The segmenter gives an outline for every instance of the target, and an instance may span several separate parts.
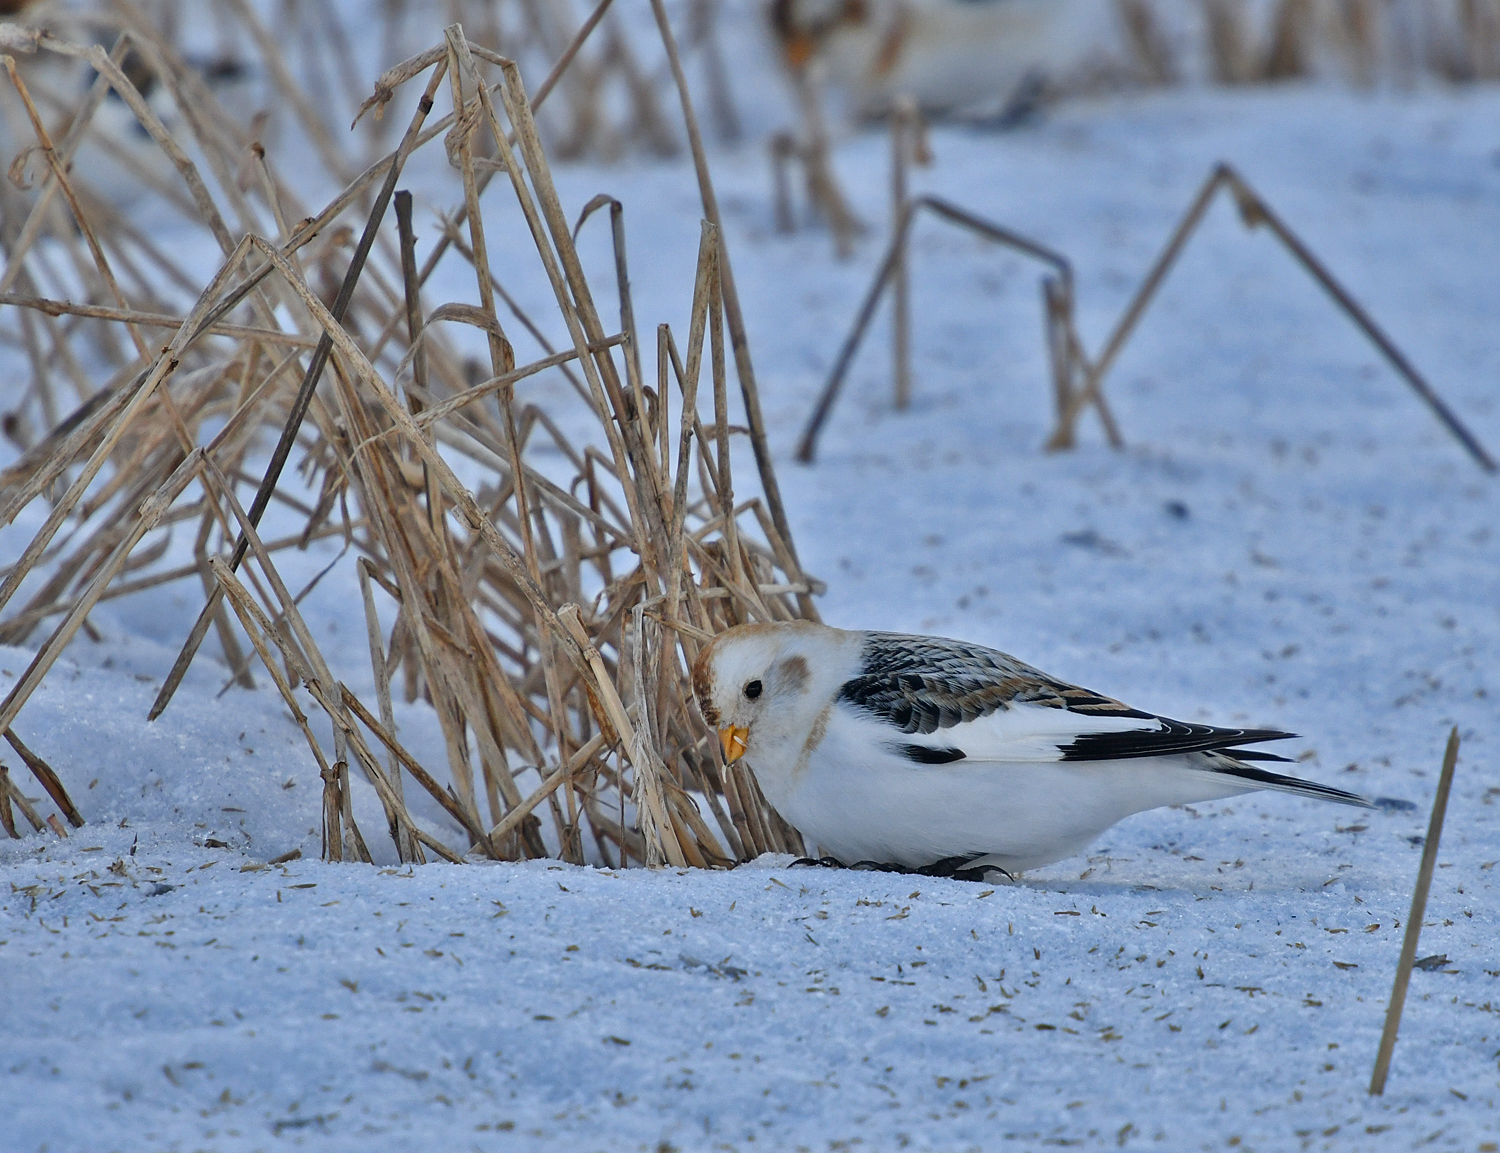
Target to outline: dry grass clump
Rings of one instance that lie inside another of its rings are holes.
[[[18,645],[46,624],[52,630],[0,706],[0,730],[10,737],[32,693],[100,601],[183,580],[200,582],[206,603],[151,714],[164,710],[210,629],[241,685],[265,670],[303,731],[324,783],[324,852],[329,859],[371,859],[351,806],[351,772],[373,785],[401,860],[462,859],[408,810],[410,789],[426,791],[464,832],[472,856],[715,865],[802,845],[766,806],[743,766],[725,767],[693,704],[686,672],[703,641],[730,624],[816,616],[782,511],[761,424],[752,365],[682,67],[659,0],[653,4],[704,191],[705,219],[686,339],[657,327],[655,374],[647,377],[631,298],[622,208],[601,196],[570,222],[556,193],[536,114],[609,8],[605,0],[562,49],[550,77],[528,97],[517,64],[450,26],[440,42],[385,72],[365,105],[402,132],[394,149],[351,175],[320,147],[311,151],[340,192],[319,212],[305,210],[288,175],[173,51],[162,29],[122,1],[111,47],[8,25],[2,49],[85,61],[98,76],[61,130],[52,133],[18,69],[9,81],[35,137],[33,188],[7,192],[2,340],[28,359],[32,381],[8,428],[26,451],[0,478],[0,525],[35,505],[42,527],[0,585],[0,640]],[[208,231],[224,258],[210,278],[196,277],[75,175],[74,160],[108,91],[120,96],[166,159],[174,205]],[[375,691],[362,700],[328,665],[298,606],[317,581],[345,581],[364,608]],[[497,178],[536,247],[536,270],[492,266],[478,195]],[[459,186],[441,238],[419,263],[404,169],[455,172]],[[574,227],[610,208],[619,317],[603,316],[574,244]],[[392,711],[395,693],[430,701],[444,736],[447,765],[423,764],[401,741]],[[593,430],[585,442],[565,435],[556,414],[517,398],[516,384],[539,373],[562,374]],[[291,588],[277,558],[318,538],[336,538],[359,558]],[[431,306],[422,290],[442,262],[467,268],[474,296]],[[738,500],[730,434],[749,431],[762,495]],[[556,310],[528,316],[504,285],[540,271]],[[121,65],[138,57],[167,95],[174,133]],[[728,360],[734,358],[748,430],[730,427]],[[291,109],[313,105],[284,67],[277,78]],[[518,364],[511,335],[523,329],[544,355]],[[309,701],[331,721],[331,740],[317,735],[303,708]],[[0,811],[9,829],[14,783],[0,776]],[[462,355],[462,330],[478,331],[479,364]],[[262,536],[263,515],[275,501],[280,535]],[[289,462],[303,474],[300,486],[281,481]]]

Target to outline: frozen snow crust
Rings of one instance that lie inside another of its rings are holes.
[[[880,252],[877,238],[839,265],[820,234],[774,235],[762,152],[750,146],[715,169],[782,479],[804,563],[831,586],[822,608],[831,624],[953,634],[1002,648],[1067,679],[1185,719],[1279,725],[1303,733],[1301,774],[1418,803],[1417,813],[1367,813],[1265,794],[1129,819],[1079,857],[996,886],[758,863],[727,873],[604,871],[545,863],[394,870],[317,863],[318,776],[273,691],[220,693],[224,669],[201,659],[161,721],[143,715],[200,600],[192,581],[148,600],[110,602],[21,716],[17,731],[57,768],[90,823],[67,840],[0,842],[0,1149],[58,1150],[982,1148],[1492,1149],[1500,1139],[1494,673],[1500,630],[1495,489],[1276,247],[1217,206],[1107,385],[1131,449],[1112,454],[1088,422],[1077,453],[1044,456],[1048,398],[1033,269],[934,224],[919,225],[914,253],[916,405],[892,414],[882,330],[854,369],[811,471],[790,463],[795,436]],[[1232,94],[1181,92],[1063,109],[1038,128],[1004,137],[939,130],[924,186],[1065,251],[1076,262],[1083,337],[1094,349],[1213,161],[1231,160],[1354,291],[1492,449],[1500,446],[1498,92],[1476,88],[1393,98],[1294,89]],[[680,165],[560,169],[562,197],[575,208],[604,187],[628,204],[638,316],[682,324],[699,226],[690,168]],[[1456,723],[1465,739],[1420,953],[1452,960],[1415,976],[1386,1097],[1365,1096],[1444,737]],[[837,162],[866,218],[883,220],[886,141],[871,134],[844,143]],[[366,664],[358,609],[315,593],[305,609],[353,678]],[[435,751],[437,727],[418,705],[398,712],[404,742]],[[12,558],[35,526],[16,524],[0,540]],[[378,806],[363,792],[361,828],[379,834]],[[29,658],[1,651],[5,683]],[[457,842],[435,809],[416,816]],[[309,575],[335,556],[312,550]],[[259,867],[294,848],[304,859]]]

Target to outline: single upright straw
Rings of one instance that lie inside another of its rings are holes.
[[[1436,862],[1440,837],[1460,741],[1456,725],[1450,734],[1428,828],[1420,867],[1379,1049],[1369,1090],[1370,1095],[1383,1095],[1418,943],[1430,886]]]

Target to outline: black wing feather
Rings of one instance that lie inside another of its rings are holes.
[[[1165,717],[1156,717],[1162,727],[1158,729],[1082,734],[1066,745],[1059,745],[1065,760],[1078,761],[1149,757],[1203,751],[1231,750],[1237,745],[1292,738],[1295,734],[1269,729],[1231,729],[1181,722]],[[1283,759],[1270,754],[1252,754],[1250,759]]]
[[[966,754],[960,749],[948,747],[944,748],[933,748],[916,744],[906,744],[897,747],[900,754],[915,763],[931,765],[945,764],[966,759]]]
[[[1270,729],[1233,729],[1183,722],[1135,709],[1105,695],[1059,681],[1005,653],[972,644],[939,638],[870,632],[866,640],[860,673],[840,686],[839,699],[879,719],[904,734],[930,734],[1020,704],[1058,708],[1085,716],[1133,718],[1153,725],[1127,731],[1081,734],[1059,747],[1065,761],[1128,759],[1205,751],[1233,751],[1238,745],[1291,738],[1294,734]],[[901,750],[918,763],[948,763],[949,750],[910,751],[922,746],[908,745]],[[1276,754],[1252,751],[1243,754],[1246,760],[1282,761]]]

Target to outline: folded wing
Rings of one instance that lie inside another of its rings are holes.
[[[937,764],[961,759],[981,761],[1094,761],[1234,750],[1240,745],[1287,738],[1294,735],[1271,729],[1235,729],[1183,722],[1137,710],[1107,696],[1056,680],[1006,654],[979,646],[933,638],[871,633],[867,640],[861,672],[842,686],[839,699],[902,735],[892,743],[916,763]],[[1273,754],[1248,750],[1245,760],[1285,760]]]

